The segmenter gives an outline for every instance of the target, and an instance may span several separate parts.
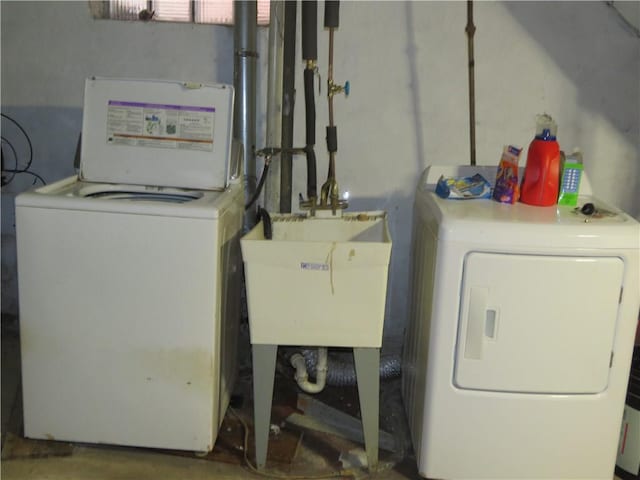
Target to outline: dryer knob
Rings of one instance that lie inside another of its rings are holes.
[[[585,203],[582,207],[580,211],[585,215],[593,215],[595,211],[595,207],[593,203]]]

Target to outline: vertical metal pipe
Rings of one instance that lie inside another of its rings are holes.
[[[296,31],[297,9],[296,0],[286,0],[285,4],[283,70],[282,103],[282,139],[281,145],[284,150],[293,148],[295,92],[295,69]],[[281,160],[280,213],[290,213],[292,209],[292,154],[288,152],[282,152]]]
[[[324,208],[330,205],[334,215],[337,209],[341,207],[339,197],[338,185],[336,179],[337,128],[334,121],[334,109],[333,98],[334,94],[341,91],[345,91],[345,88],[335,85],[333,78],[334,62],[334,31],[339,25],[339,1],[326,0],[325,3],[325,11],[324,26],[329,29],[328,75],[327,82],[327,93],[329,116],[329,124],[326,129],[326,133],[327,149],[329,153],[329,165],[328,169],[327,180],[322,186],[320,203]]]
[[[281,146],[282,118],[282,95],[283,55],[284,2],[280,0],[271,0],[268,46],[267,110],[266,123],[266,146],[277,148]],[[279,209],[280,183],[280,174],[281,164],[277,157],[271,163],[265,186],[264,197],[265,210],[273,212]]]
[[[469,99],[469,105],[470,141],[470,165],[476,165],[476,152],[475,129],[475,93],[474,70],[475,63],[474,56],[474,44],[473,40],[476,28],[473,22],[473,4],[472,0],[468,0],[467,5],[467,20],[466,31],[468,38],[468,65]]]
[[[242,144],[244,148],[244,176],[245,198],[251,198],[256,188],[256,163],[255,154],[256,132],[256,66],[258,57],[256,36],[257,28],[257,0],[239,0],[234,2],[234,86],[236,91],[234,110],[234,135]],[[245,232],[254,226],[256,213],[254,205],[245,212],[244,226]]]
[[[328,78],[327,83],[329,89],[333,83],[333,60],[334,38],[334,29],[332,26],[329,30],[329,41],[328,74]],[[335,179],[336,175],[335,168],[335,151],[329,150],[329,156],[328,179]],[[333,93],[328,91],[329,128],[333,128],[335,126],[334,121],[334,116]]]
[[[302,33],[302,57],[306,64],[304,72],[305,114],[305,131],[306,144],[305,148],[307,161],[307,198],[313,213],[317,195],[316,162],[316,158],[314,150],[315,140],[316,113],[315,108],[314,83],[317,55],[317,1],[302,1],[301,15]]]
[[[314,0],[309,0],[301,2],[301,24],[302,28],[301,32],[302,52],[302,58],[306,61],[313,61],[317,60],[317,6],[318,2]]]

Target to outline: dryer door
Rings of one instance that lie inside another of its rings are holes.
[[[454,382],[458,388],[493,391],[532,393],[598,393],[607,388],[624,266],[622,260],[616,257],[581,257],[525,255],[472,252],[465,258],[463,275]]]

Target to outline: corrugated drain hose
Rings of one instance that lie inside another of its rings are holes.
[[[351,386],[357,384],[357,376],[353,359],[353,354],[350,352],[331,352],[328,357],[326,384],[334,386]],[[388,379],[400,376],[401,372],[401,360],[399,355],[382,355],[380,358],[379,374],[381,379]],[[315,349],[303,349],[301,351],[306,363],[308,374],[315,375],[318,362],[318,355]]]

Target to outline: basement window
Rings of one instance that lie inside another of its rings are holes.
[[[94,18],[122,20],[178,22],[205,24],[234,25],[233,12],[233,0],[108,0],[90,2],[91,7]],[[270,0],[257,0],[257,25],[269,25],[269,18]]]

